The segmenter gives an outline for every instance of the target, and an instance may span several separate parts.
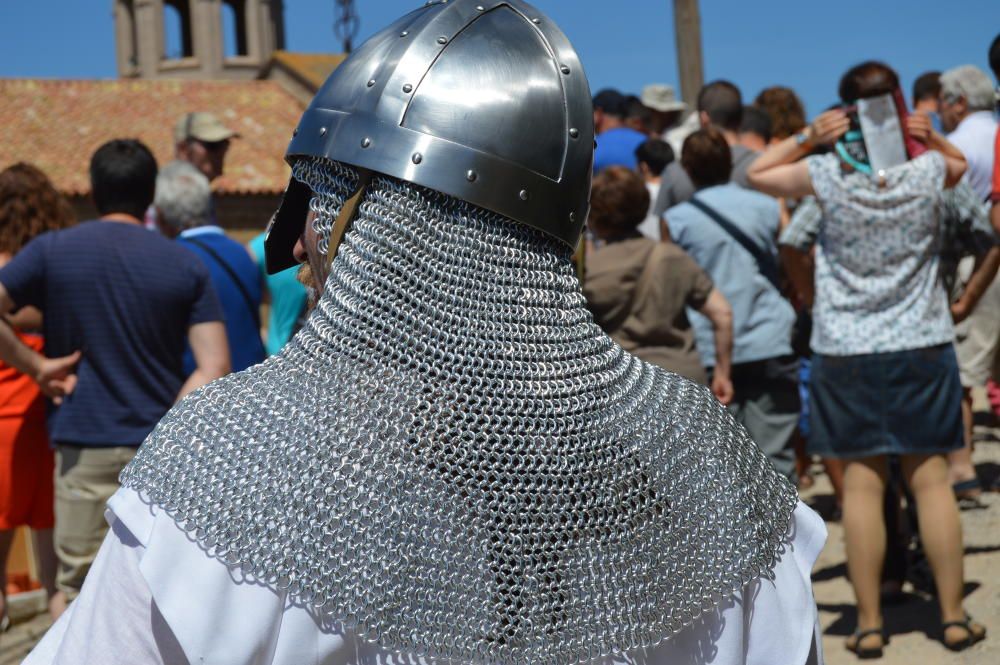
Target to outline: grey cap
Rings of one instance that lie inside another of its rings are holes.
[[[451,195],[536,228],[575,247],[588,214],[594,135],[590,89],[579,58],[566,37],[548,17],[522,0],[456,0],[431,3],[408,14],[369,39],[334,71],[305,111],[286,153],[288,162],[307,156],[320,157],[391,176]],[[268,269],[274,271],[292,265],[291,249],[305,222],[307,188],[292,180],[268,235]]]
[[[687,109],[687,105],[684,102],[677,99],[674,87],[667,84],[651,84],[644,87],[640,99],[642,104],[656,111],[665,112],[682,111]]]

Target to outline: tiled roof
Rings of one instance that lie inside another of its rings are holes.
[[[47,173],[59,189],[68,194],[83,195],[89,193],[88,167],[91,154],[104,142],[113,138],[138,138],[151,148],[161,166],[174,158],[173,128],[178,118],[190,111],[211,111],[242,137],[234,140],[226,159],[225,174],[213,183],[213,190],[223,194],[279,194],[287,183],[289,172],[282,158],[304,106],[276,83],[269,81],[98,80],[0,79],[0,127],[4,127],[0,148],[0,169],[20,160],[33,163]]]
[[[319,89],[334,69],[346,59],[346,55],[340,54],[303,53],[299,52],[277,51],[272,55],[272,64],[279,64],[301,79],[304,83],[310,86],[314,91]]]

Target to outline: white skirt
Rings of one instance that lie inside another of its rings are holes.
[[[421,659],[384,650],[343,630],[321,630],[305,610],[290,604],[286,595],[243,579],[240,574],[205,554],[165,513],[143,502],[133,490],[122,489],[109,500],[107,517],[111,528],[78,598],[32,652],[23,665],[402,665],[420,665]],[[703,617],[655,647],[602,658],[590,665],[818,665],[822,663],[818,618],[809,575],[826,538],[825,524],[801,502],[796,509],[789,542],[771,576],[754,580]]]

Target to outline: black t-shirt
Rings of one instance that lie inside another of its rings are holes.
[[[78,384],[50,419],[50,436],[54,442],[93,446],[138,446],[172,405],[185,378],[182,371],[182,356],[190,325],[223,319],[221,309],[204,265],[183,247],[136,224],[94,220],[63,231],[46,233],[30,242],[0,272],[0,281],[17,307],[32,305],[44,312],[45,355],[56,358],[80,350],[84,354],[77,370]]]

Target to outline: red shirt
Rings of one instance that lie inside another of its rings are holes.
[[[31,408],[41,404],[43,399],[39,388],[34,380],[0,361],[0,417],[17,417],[24,416]],[[37,352],[42,353],[43,341],[40,336],[20,333],[18,335],[22,342]]]

